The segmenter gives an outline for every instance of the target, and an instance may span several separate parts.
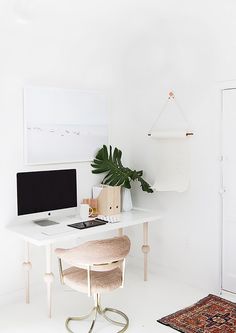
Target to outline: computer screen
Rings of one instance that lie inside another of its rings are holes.
[[[77,196],[76,173],[76,169],[66,169],[64,170],[36,171],[32,172],[25,172],[17,173],[17,197],[18,215],[35,214],[33,213],[48,212],[63,209],[77,207]]]

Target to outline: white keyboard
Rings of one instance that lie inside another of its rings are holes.
[[[56,226],[42,227],[42,229],[41,233],[47,235],[55,235],[64,233],[69,232],[71,232],[71,229],[66,225],[54,225]]]

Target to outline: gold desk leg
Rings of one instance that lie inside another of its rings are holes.
[[[48,317],[51,318],[52,300],[52,283],[54,280],[54,276],[52,272],[52,266],[51,262],[52,258],[52,247],[51,245],[47,245],[46,248],[46,272],[44,278],[47,288],[47,299],[48,313]]]
[[[119,228],[118,231],[118,235],[119,237],[123,236],[123,228]]]
[[[23,268],[24,266],[26,276],[25,281],[25,296],[26,304],[29,304],[30,302],[30,271],[32,267],[32,265],[30,261],[29,260],[29,243],[27,242],[25,242],[25,258],[23,264]]]
[[[147,281],[148,277],[148,254],[150,250],[150,246],[148,244],[148,222],[144,222],[146,223],[143,223],[143,242],[142,251],[144,255],[144,281]]]

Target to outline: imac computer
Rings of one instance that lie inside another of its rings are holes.
[[[62,170],[38,171],[17,173],[17,200],[18,216],[32,220],[39,225],[44,226],[55,224],[56,223],[48,218],[52,215],[62,215],[75,214],[77,209],[77,192],[76,169],[64,169]]]

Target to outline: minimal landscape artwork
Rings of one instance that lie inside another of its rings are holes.
[[[25,155],[27,164],[44,164],[85,161],[89,161],[93,159],[98,149],[104,144],[108,144],[108,130],[109,122],[107,104],[105,96],[97,92],[86,91],[75,89],[68,89],[45,87],[28,86],[24,88],[24,106],[25,128]]]

